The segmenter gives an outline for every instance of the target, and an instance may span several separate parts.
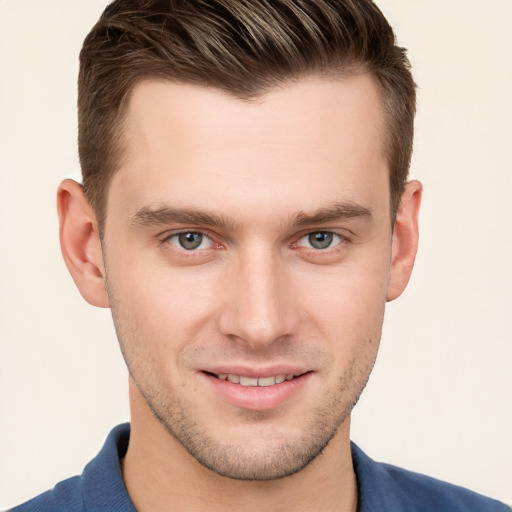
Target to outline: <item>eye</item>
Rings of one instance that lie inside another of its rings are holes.
[[[327,231],[320,231],[316,232],[310,233],[300,239],[298,243],[300,246],[313,248],[319,250],[326,249],[333,246],[338,245],[342,241],[342,237],[335,233]]]
[[[208,249],[208,248],[212,247],[213,243],[211,239],[204,234],[199,232],[187,231],[173,234],[167,239],[171,244],[180,249],[183,249],[188,251]]]

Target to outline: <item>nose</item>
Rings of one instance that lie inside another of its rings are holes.
[[[291,277],[285,261],[270,250],[259,250],[241,257],[227,270],[229,277],[223,281],[223,294],[225,298],[218,320],[220,330],[224,335],[242,342],[254,350],[264,348],[273,343],[288,337],[296,333],[300,318],[299,310],[295,301],[295,294]],[[225,282],[229,283],[225,289]]]

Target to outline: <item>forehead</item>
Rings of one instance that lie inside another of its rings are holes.
[[[188,207],[196,199],[207,209],[218,209],[224,204],[236,205],[235,197],[244,203],[286,209],[288,202],[302,202],[304,209],[317,207],[322,194],[330,201],[366,199],[355,195],[389,195],[386,163],[383,150],[384,125],[378,88],[370,74],[332,80],[310,77],[275,89],[251,101],[239,99],[215,89],[162,81],[143,81],[134,88],[129,102],[125,122],[126,146],[124,162],[112,181],[111,193],[115,195],[118,188],[126,197],[126,201],[140,207],[173,201]]]

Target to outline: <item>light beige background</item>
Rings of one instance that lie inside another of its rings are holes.
[[[420,88],[416,148],[411,174],[425,184],[421,246],[414,277],[405,296],[389,306],[380,356],[373,377],[354,414],[353,439],[374,458],[440,477],[512,503],[512,133],[512,30],[512,0],[383,0],[379,3],[397,31],[400,43],[408,47]],[[111,426],[128,419],[126,373],[107,311],[92,308],[82,300],[62,263],[58,246],[55,189],[60,178],[78,175],[75,108],[77,57],[83,38],[104,7],[105,0],[0,0],[0,509],[14,505],[50,487],[59,480],[78,472],[98,451]]]

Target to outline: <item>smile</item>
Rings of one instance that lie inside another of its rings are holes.
[[[311,370],[287,367],[261,370],[244,368],[223,368],[203,370],[199,373],[212,391],[224,401],[238,409],[242,409],[258,411],[275,409],[283,405],[301,392],[313,378],[315,372]]]
[[[214,374],[218,379],[222,380],[226,380],[232,383],[237,384],[248,387],[266,387],[271,386],[295,379],[296,375],[292,374],[285,375],[281,374],[273,376],[257,378],[234,374]]]

